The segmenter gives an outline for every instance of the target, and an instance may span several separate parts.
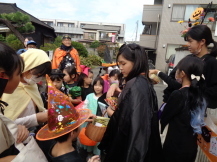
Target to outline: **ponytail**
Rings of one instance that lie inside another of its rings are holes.
[[[203,75],[199,76],[197,76],[197,78],[192,79],[191,84],[189,90],[189,99],[188,97],[190,111],[191,115],[191,121],[190,123],[193,129],[194,133],[195,133],[202,134],[201,127],[205,125],[204,122],[205,111],[207,106],[207,103],[205,98],[203,94],[205,87],[205,80]]]
[[[177,69],[180,71],[184,71],[184,72],[189,80],[190,80],[191,84],[189,88],[188,95],[186,103],[186,106],[189,110],[191,115],[191,119],[190,123],[194,133],[198,133],[201,134],[201,128],[204,124],[204,117],[207,104],[204,96],[205,86],[205,78],[203,74],[204,68],[204,62],[200,59],[196,57],[188,56],[187,56],[178,62]]]
[[[210,53],[211,56],[216,57],[217,57],[217,42],[213,40],[212,42],[214,45]]]

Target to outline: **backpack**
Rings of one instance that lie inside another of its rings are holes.
[[[68,50],[70,51],[67,51],[66,55],[65,55],[59,65],[59,70],[63,71],[66,67],[70,66],[75,65],[75,62],[73,58],[71,57],[70,52],[72,50]]]

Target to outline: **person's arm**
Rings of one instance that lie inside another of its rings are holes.
[[[107,92],[106,98],[108,98],[114,96],[118,96],[118,95],[121,91],[118,84],[113,84],[111,85],[110,86],[110,87]]]
[[[10,162],[17,156],[15,155],[11,155],[9,156],[5,156],[7,157],[0,158],[0,162]]]
[[[58,48],[57,48],[54,53],[53,55],[52,64],[52,69],[58,69],[57,64],[56,60],[57,62],[56,57],[56,56],[58,52]]]
[[[179,90],[175,90],[170,96],[166,105],[165,106],[161,116],[161,121],[160,119],[161,127],[161,133],[162,133],[165,127],[175,115],[177,115],[183,108],[185,102],[183,96]]]
[[[78,74],[82,73],[81,72],[80,62],[80,58],[78,53],[76,49],[73,50],[76,50],[74,56],[76,58],[74,58],[76,62],[76,69]]]
[[[114,110],[109,106],[107,109],[107,113],[110,118],[113,114],[115,110]]]
[[[14,122],[17,124],[23,125],[28,128],[32,127],[37,126],[40,124],[38,123],[43,123],[47,121],[48,118],[47,111],[45,112],[40,112],[36,114],[34,114],[24,117],[16,119]]]
[[[163,81],[167,83],[169,87],[174,89],[175,90],[181,88],[181,84],[176,81],[175,78],[176,68],[174,68],[171,72],[169,76],[166,74],[156,69],[148,71],[151,73],[149,74],[154,74],[161,78]]]

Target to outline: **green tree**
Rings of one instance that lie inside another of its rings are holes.
[[[54,51],[60,46],[55,45],[57,44],[51,43],[45,43],[43,47],[41,44],[40,49],[41,49],[45,51]]]
[[[83,44],[78,42],[72,41],[72,45],[78,52],[80,56],[87,57],[88,56],[88,52],[86,48],[85,48]]]
[[[12,13],[6,14],[7,13],[0,14],[0,23],[1,23],[5,24],[18,39],[22,42],[24,42],[24,38],[21,34],[21,33],[25,34],[34,32],[35,30],[35,28],[30,21],[30,17],[27,15],[20,12],[14,12],[16,13]]]
[[[5,42],[5,38],[1,33],[0,36],[0,42]]]
[[[62,44],[62,38],[63,37],[59,36],[55,38],[54,44],[58,47]]]
[[[102,44],[98,41],[95,41],[90,44],[90,48],[94,48],[94,49],[100,46]]]
[[[23,47],[23,43],[13,34],[9,34],[11,35],[7,36],[5,40],[6,40],[6,44],[7,44],[12,48],[15,50],[21,49]]]

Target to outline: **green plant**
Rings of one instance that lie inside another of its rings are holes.
[[[100,46],[102,44],[98,41],[95,41],[90,44],[90,48],[94,48],[94,49]]]
[[[55,51],[59,46],[57,46],[53,43],[45,43],[44,46],[42,46],[39,48],[45,51],[53,51],[51,50]]]
[[[55,38],[55,40],[53,44],[55,44],[58,48],[62,43],[62,38],[63,37],[59,36]]]
[[[97,55],[90,54],[86,57],[84,57],[80,56],[81,65],[85,65],[91,68],[91,67],[96,66],[100,66],[102,61],[102,58]]]
[[[7,39],[5,39],[7,44],[12,48],[15,50],[17,50],[23,48],[23,45],[21,41],[19,40],[18,39],[14,34],[10,34],[10,35],[5,38]]]
[[[86,57],[88,56],[88,52],[84,46],[84,45],[78,42],[76,42],[72,41],[72,46],[78,51],[79,55],[79,56]]]
[[[0,42],[5,42],[5,38],[1,33],[0,36]]]
[[[35,29],[35,28],[30,21],[30,17],[27,15],[23,13],[19,12],[14,12],[16,13],[12,13],[6,14],[7,13],[0,14],[0,18],[6,20],[7,20],[13,24],[14,24],[14,27],[21,33],[29,33],[34,31]]]

